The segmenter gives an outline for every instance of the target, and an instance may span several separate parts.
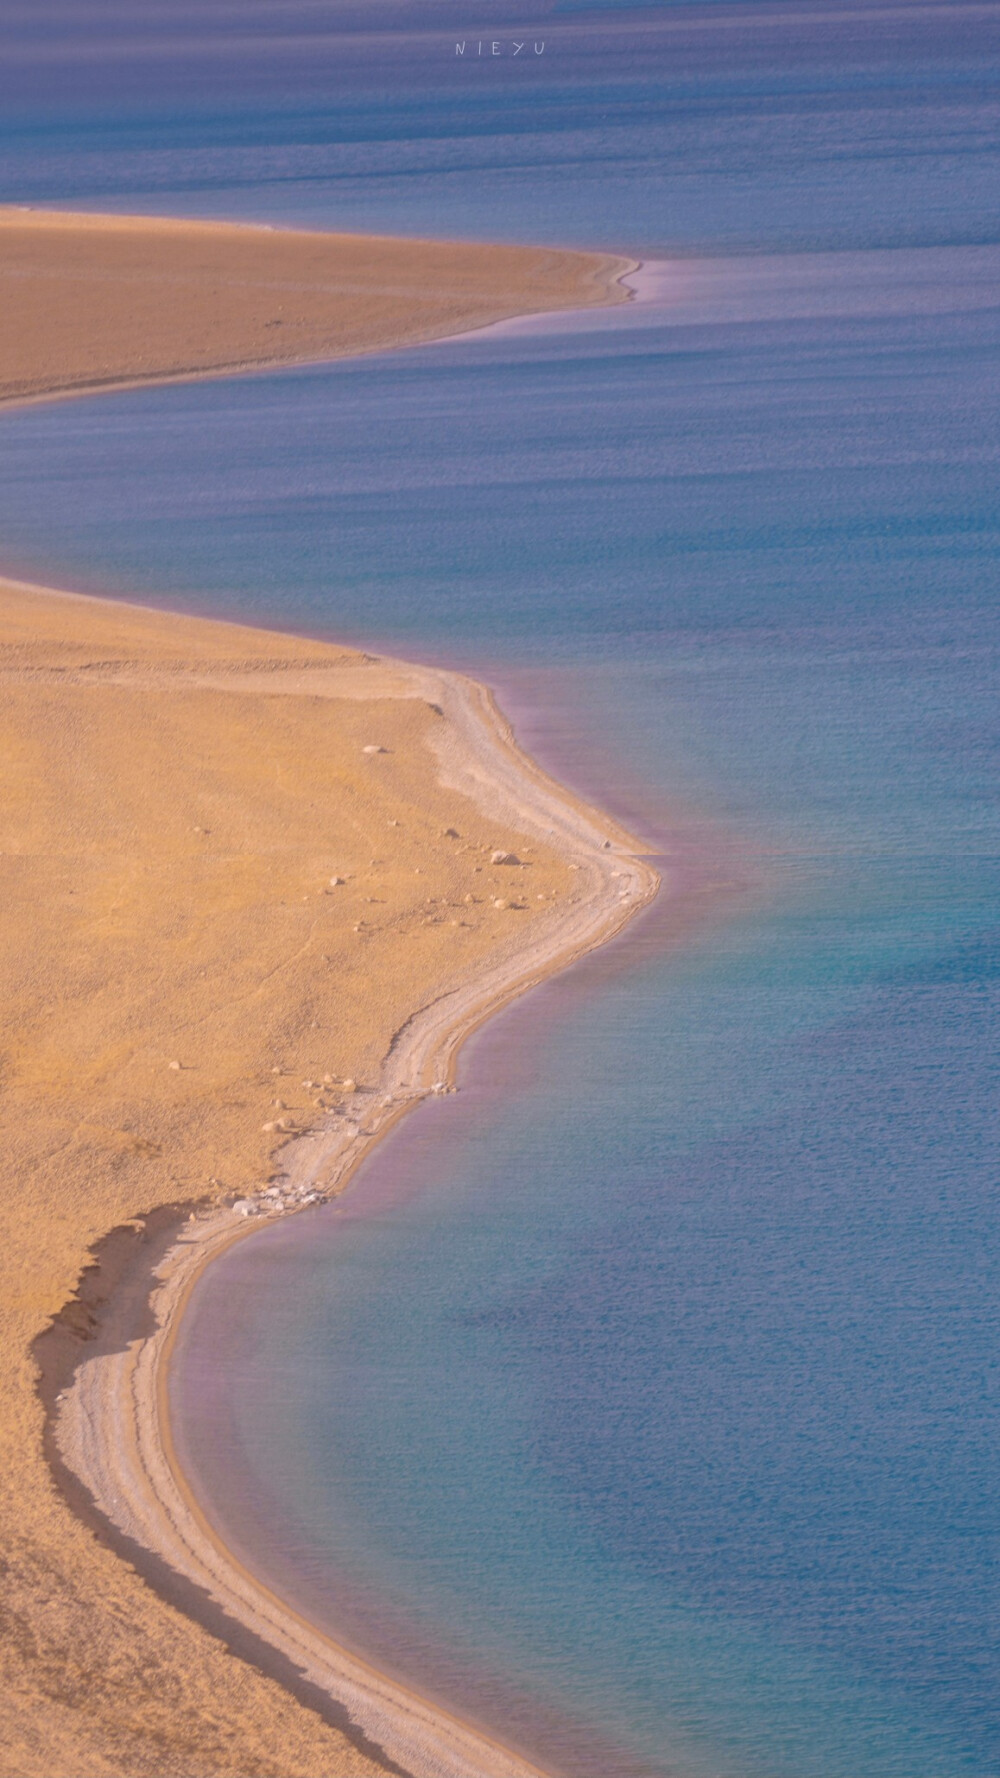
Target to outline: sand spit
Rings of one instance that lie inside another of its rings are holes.
[[[544,248],[398,239],[161,218],[97,215],[0,207],[0,282],[4,319],[0,357],[0,405],[370,353],[473,330],[508,317],[629,300],[621,279],[633,263],[610,255]]]
[[[401,1769],[414,1774],[523,1774],[525,1764],[332,1645],[235,1564],[192,1498],[173,1456],[165,1382],[173,1333],[193,1278],[224,1244],[249,1235],[260,1218],[309,1213],[308,1199],[340,1191],[364,1153],[407,1108],[452,1087],[461,1039],[494,1009],[618,930],[655,892],[658,880],[632,838],[569,797],[518,750],[487,690],[462,676],[258,631],[6,583],[0,587],[0,738],[9,766],[0,848],[5,911],[0,970],[9,1028],[0,1083],[7,1129],[0,1318],[6,1351],[24,1356],[0,1382],[0,1411],[14,1451],[0,1499],[12,1632],[4,1639],[0,1771],[24,1778],[126,1773],[317,1778]],[[89,1247],[149,1215],[138,1272],[113,1292],[108,1247],[71,1308]],[[46,1416],[29,1351],[55,1317],[63,1348],[48,1353]]]

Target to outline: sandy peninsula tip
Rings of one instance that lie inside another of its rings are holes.
[[[0,206],[0,281],[5,315],[0,353],[0,405],[148,383],[175,381],[369,353],[466,332],[512,316],[628,300],[620,280],[632,264],[616,256],[551,248],[420,240],[161,218],[34,210]]]

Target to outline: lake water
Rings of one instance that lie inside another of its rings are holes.
[[[252,5],[237,43],[215,5],[155,8],[142,32],[112,7],[95,16],[92,73],[29,20],[15,58],[20,102],[0,163],[14,198],[601,245],[660,261],[634,309],[515,326],[394,357],[8,413],[0,425],[0,526],[4,565],[31,577],[349,638],[472,667],[491,680],[548,762],[637,821],[668,860],[740,884],[678,947],[655,914],[630,941],[546,987],[468,1046],[458,1098],[420,1111],[384,1146],[342,1206],[257,1235],[217,1264],[196,1297],[178,1363],[179,1436],[203,1488],[267,1572],[356,1645],[570,1773],[799,1778],[991,1778],[1000,1768],[996,1351],[997,665],[998,154],[988,98],[997,60],[992,8],[559,7],[546,14],[547,54],[526,70],[456,64],[447,15],[398,7],[358,37],[348,8],[289,8],[279,42]]]

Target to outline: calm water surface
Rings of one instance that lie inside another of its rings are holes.
[[[32,576],[389,646],[471,666],[495,682],[546,759],[670,843],[751,887],[677,949],[654,919],[614,953],[550,984],[469,1046],[458,1098],[422,1110],[385,1145],[342,1206],[258,1235],[217,1264],[195,1299],[177,1369],[178,1432],[210,1500],[257,1562],[349,1640],[572,1773],[802,1778],[991,1778],[1000,1768],[996,1467],[997,563],[998,247],[994,9],[765,7],[556,8],[545,21],[563,53],[515,80],[444,62],[451,20],[390,8],[382,35],[336,38],[348,11],[290,8],[280,44],[250,6],[238,50],[219,59],[223,7],[154,9],[144,34],[102,11],[93,75],[70,74],[59,34],[26,24],[18,41],[20,105],[1,160],[13,196],[458,234],[588,241],[679,264],[647,278],[650,303],[353,364],[8,413],[0,427],[0,530],[5,564]]]

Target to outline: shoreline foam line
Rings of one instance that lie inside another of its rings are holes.
[[[169,1364],[177,1328],[194,1282],[218,1253],[253,1232],[253,1225],[230,1207],[194,1209],[155,1268],[150,1296],[134,1292],[110,1339],[74,1349],[72,1381],[56,1376],[49,1394],[51,1449],[93,1504],[91,1516],[134,1550],[149,1552],[154,1587],[164,1568],[188,1584],[186,1610],[197,1617],[199,1596],[215,1607],[212,1633],[219,1635],[218,1612],[272,1650],[278,1664],[299,1674],[307,1690],[325,1694],[341,1727],[345,1715],[368,1751],[375,1744],[395,1766],[418,1778],[526,1778],[538,1768],[394,1682],[322,1634],[254,1577],[232,1556],[202,1510],[177,1462],[170,1423]],[[578,891],[568,906],[546,915],[527,944],[418,1008],[394,1034],[378,1086],[359,1096],[360,1128],[333,1114],[276,1152],[290,1191],[314,1190],[329,1198],[343,1190],[367,1154],[410,1108],[453,1084],[460,1045],[484,1020],[538,983],[616,935],[655,895],[661,881],[634,838],[558,786],[518,745],[488,688],[458,673],[387,660],[405,695],[438,704],[445,718],[437,746],[440,783],[474,799],[487,814],[557,848],[577,872]]]

